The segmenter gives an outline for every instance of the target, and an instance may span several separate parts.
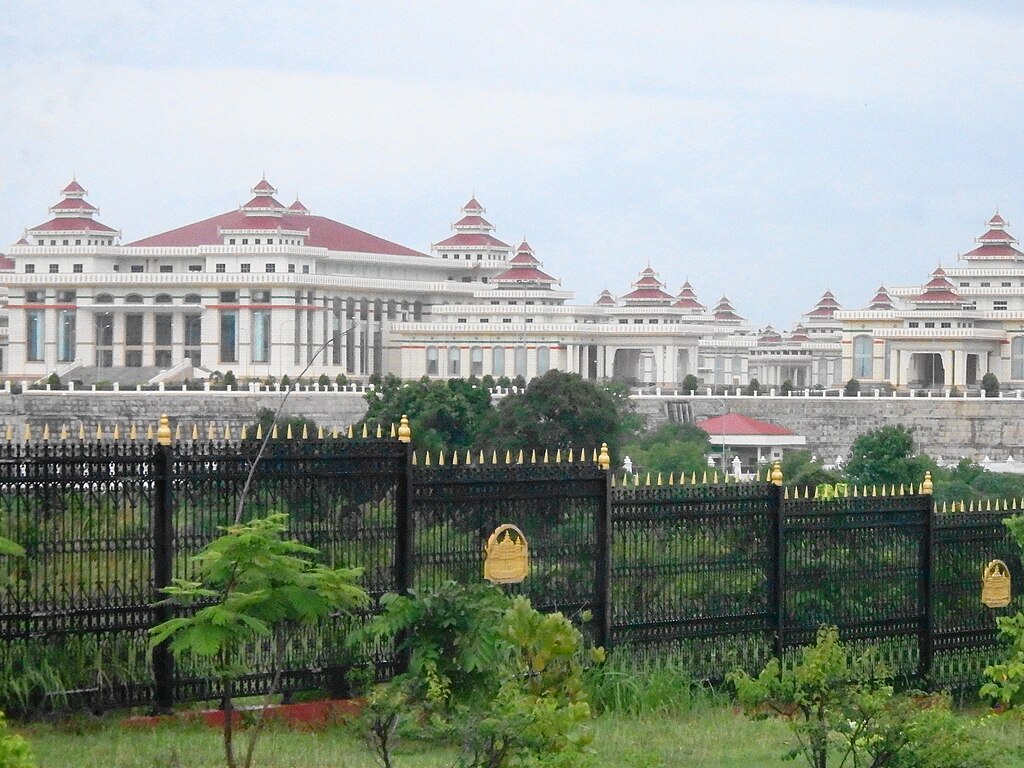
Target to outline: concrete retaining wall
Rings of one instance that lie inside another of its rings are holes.
[[[726,397],[667,397],[646,396],[634,398],[638,410],[652,427],[670,422],[694,421],[728,412],[742,413],[753,418],[781,425],[807,437],[809,449],[821,459],[831,461],[837,456],[847,457],[853,441],[859,434],[885,425],[903,425],[913,431],[916,451],[947,459],[965,456],[978,460],[987,455],[994,459],[1002,459],[1011,454],[1017,459],[1024,458],[1024,400],[1013,399],[907,398],[882,398]]]
[[[27,391],[20,395],[0,394],[0,424],[13,426],[18,437],[22,434],[23,426],[27,421],[35,432],[47,423],[55,431],[64,423],[77,432],[78,423],[84,423],[91,435],[97,423],[110,427],[116,421],[123,429],[132,422],[144,428],[148,424],[156,425],[161,414],[167,414],[174,425],[179,421],[189,428],[196,422],[202,429],[210,421],[219,427],[230,425],[236,428],[254,422],[261,408],[276,410],[285,395],[276,393],[222,392],[59,392]],[[292,392],[285,405],[284,416],[303,416],[328,429],[344,429],[365,416],[368,407],[361,392]]]

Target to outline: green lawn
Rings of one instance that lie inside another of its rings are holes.
[[[594,721],[596,768],[771,768],[793,767],[801,764],[781,760],[788,733],[784,721],[751,722],[723,703],[710,702],[684,714],[638,717],[613,714],[603,715]],[[223,764],[219,731],[193,725],[174,725],[152,730],[128,729],[111,719],[89,723],[78,722],[73,726],[34,726],[21,731],[30,739],[39,768],[71,767],[82,768],[198,768]],[[262,768],[369,768],[376,765],[355,734],[342,726],[321,732],[301,733],[275,729],[267,733],[255,761]],[[1018,718],[995,718],[991,736],[1007,748],[1004,768],[1024,767],[1024,724]],[[453,754],[414,743],[404,745],[396,759],[397,768],[449,768]]]

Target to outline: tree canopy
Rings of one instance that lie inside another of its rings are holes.
[[[846,473],[850,480],[858,485],[902,484],[915,486],[921,482],[925,472],[931,465],[926,458],[913,456],[913,437],[909,430],[901,425],[884,427],[861,434],[854,441],[846,468]]]

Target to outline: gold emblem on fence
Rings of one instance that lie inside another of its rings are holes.
[[[1011,596],[1011,579],[1009,569],[1003,561],[997,559],[991,561],[985,568],[983,574],[983,586],[981,598],[981,602],[989,608],[999,608],[1007,606],[1010,602]]]
[[[485,548],[483,574],[485,579],[496,584],[521,583],[529,573],[529,555],[526,537],[516,525],[505,524],[498,527],[489,537]]]

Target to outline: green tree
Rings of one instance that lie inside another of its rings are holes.
[[[399,423],[403,414],[409,417],[414,443],[418,448],[434,451],[459,449],[464,450],[474,446],[486,420],[494,411],[488,389],[474,385],[462,379],[432,380],[425,377],[415,382],[404,383],[398,378],[389,374],[381,382],[377,389],[364,395],[369,407],[364,421],[370,425],[382,424],[387,425]]]
[[[809,451],[802,450],[786,451],[781,466],[786,485],[794,485],[799,487],[814,488],[822,483],[832,485],[842,482],[843,478],[842,473],[838,472],[825,470],[820,462],[813,460]]]
[[[694,374],[687,374],[684,378],[682,384],[682,390],[687,393],[696,391],[699,385],[699,382],[697,378]]]
[[[746,394],[751,395],[760,394],[760,386],[759,382],[757,378],[752,378],[749,382],[746,388]]]
[[[708,434],[696,426],[689,424],[667,424],[623,446],[620,452],[623,456],[629,456],[633,463],[635,471],[667,474],[684,472],[688,474],[701,472],[707,468],[706,458],[711,449]]]
[[[780,395],[787,396],[791,392],[795,390],[794,385],[790,379],[785,379],[782,383],[780,387]]]
[[[994,373],[988,372],[981,378],[980,387],[987,397],[998,397],[1000,390],[1000,384],[998,379]]]
[[[173,585],[164,589],[168,602],[194,609],[190,615],[173,618],[149,630],[153,647],[167,641],[173,654],[206,657],[213,659],[224,693],[224,743],[227,768],[251,766],[256,745],[266,719],[266,707],[251,735],[242,762],[237,761],[234,746],[233,682],[246,672],[245,646],[257,641],[269,640],[274,651],[274,677],[270,695],[276,693],[287,651],[300,626],[314,624],[339,611],[345,612],[368,605],[369,597],[356,583],[363,570],[359,568],[334,568],[314,563],[310,558],[319,554],[316,549],[285,538],[287,514],[274,514],[224,528],[225,533],[209,544],[195,559],[199,581],[175,579]]]
[[[9,731],[3,712],[0,710],[0,768],[34,768],[34,764],[28,744],[20,735]]]
[[[849,397],[856,397],[861,390],[861,384],[856,378],[852,378],[844,385],[844,394]]]
[[[930,463],[927,457],[913,457],[913,439],[911,434],[903,425],[883,427],[860,435],[854,441],[846,468],[846,472],[850,480],[859,485],[889,485],[912,484],[916,487],[921,482]]]
[[[630,402],[624,388],[602,386],[583,379],[578,375],[551,370],[542,376],[532,379],[525,392],[504,397],[487,423],[480,440],[482,447],[489,449],[513,450],[534,448],[538,449],[571,446],[595,447],[604,442],[615,446],[631,429]]]

